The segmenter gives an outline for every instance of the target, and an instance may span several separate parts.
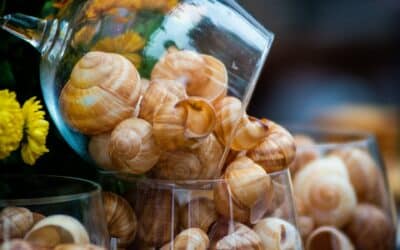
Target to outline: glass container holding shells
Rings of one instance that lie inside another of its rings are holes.
[[[359,133],[327,130],[311,128],[295,128],[291,130],[298,147],[294,162],[290,165],[293,181],[295,199],[298,216],[298,224],[307,250],[331,249],[336,250],[348,249],[363,250],[395,250],[396,222],[396,215],[391,193],[388,188],[385,170],[374,138],[370,135]]]
[[[25,176],[3,175],[0,179],[0,250],[7,250],[22,249],[20,250],[40,249],[69,250],[104,250],[109,249],[109,239],[103,206],[100,186],[92,182],[75,178],[51,176]]]
[[[131,175],[120,175],[116,178],[108,173],[103,175],[105,189],[113,189],[113,193],[107,191],[108,195],[118,196],[126,204],[120,210],[127,210],[126,203],[133,209],[136,220],[129,223],[136,226],[134,237],[122,230],[113,230],[119,227],[117,222],[109,231],[114,243],[113,249],[121,248],[138,250],[147,249],[160,249],[164,250],[179,249],[220,250],[224,249],[295,250],[303,249],[300,234],[296,226],[296,219],[289,170],[283,170],[267,175],[256,167],[248,165],[245,171],[253,171],[247,175],[237,175],[232,170],[232,176],[214,180],[175,181],[147,179],[139,179]],[[246,164],[242,157],[235,164]],[[129,220],[121,220],[120,225],[127,224]],[[106,212],[109,206],[105,204]]]
[[[238,150],[251,148],[265,136],[265,127],[261,122],[246,115],[245,111],[272,43],[273,34],[266,30],[234,1],[222,0],[112,0],[108,1],[92,0],[69,0],[55,19],[43,20],[20,14],[11,14],[0,18],[0,27],[32,44],[42,54],[41,71],[41,85],[48,110],[62,136],[75,151],[85,159],[106,170],[140,175],[149,173],[155,166],[168,164],[179,159],[190,161],[195,158],[201,165],[213,164],[213,170],[191,175],[189,179],[212,179],[220,176],[225,157],[228,153],[231,140],[235,141],[233,133],[237,126],[251,129],[246,145],[235,144]],[[204,159],[205,153],[209,153],[208,159]]]

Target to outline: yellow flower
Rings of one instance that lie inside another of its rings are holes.
[[[24,123],[22,112],[20,105],[16,99],[16,94],[7,90],[0,90],[0,159],[3,159],[9,156],[11,152],[17,149],[23,136],[23,121]]]
[[[37,97],[32,97],[24,103],[22,109],[23,115],[25,122],[25,133],[26,141],[22,144],[21,155],[24,162],[32,166],[40,156],[49,151],[46,146],[46,138],[48,134],[49,128],[49,123],[44,118],[45,112],[41,110],[42,106],[39,101],[35,100]]]
[[[129,31],[125,33],[115,37],[108,37],[101,40],[96,43],[92,49],[93,50],[107,52],[117,53],[122,55],[132,62],[136,67],[140,67],[141,61],[141,56],[137,52],[144,48],[146,42],[137,32]]]
[[[164,12],[167,12],[174,8],[177,4],[178,4],[179,0],[142,0],[142,3],[141,8],[143,9],[156,10],[160,10]]]

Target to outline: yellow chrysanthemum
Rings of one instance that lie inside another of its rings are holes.
[[[96,43],[92,49],[94,51],[99,51],[117,53],[122,55],[132,62],[136,67],[140,67],[141,61],[141,56],[137,52],[144,48],[145,44],[145,40],[137,33],[132,31],[129,31],[125,33],[115,37],[108,37],[101,40]]]
[[[49,123],[44,118],[45,112],[41,110],[43,108],[39,101],[36,100],[36,97],[32,97],[24,103],[22,109],[23,115],[25,122],[25,133],[26,141],[22,144],[21,155],[24,162],[32,166],[40,156],[49,151],[46,146],[46,139],[48,134],[49,128]]]
[[[177,4],[178,4],[179,0],[142,0],[142,3],[141,8],[143,9],[156,10],[160,10],[164,12],[167,12],[174,8]]]
[[[23,124],[24,122],[22,112],[20,105],[16,99],[16,94],[7,90],[0,90],[0,159],[3,159],[9,156],[11,152],[17,149],[22,139],[23,135]]]

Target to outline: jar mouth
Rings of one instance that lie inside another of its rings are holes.
[[[356,147],[365,148],[369,146],[375,140],[374,136],[370,133],[363,131],[348,129],[337,128],[329,127],[313,126],[303,125],[288,125],[286,127],[290,133],[294,136],[299,135],[303,135],[309,137],[315,141],[315,145],[302,145],[298,147],[302,149],[313,148],[317,148],[325,150],[348,147]]]
[[[0,178],[0,207],[11,206],[25,206],[51,204],[67,202],[84,199],[102,194],[100,185],[94,182],[80,178],[50,175],[31,175],[27,176],[21,175],[2,175]]]

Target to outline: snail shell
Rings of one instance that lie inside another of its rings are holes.
[[[352,218],[348,224],[345,228],[345,231],[353,242],[357,249],[364,250],[387,250],[395,248],[394,244],[395,240],[395,229],[387,215],[380,209],[372,205],[366,204],[359,204]]]
[[[357,199],[353,188],[348,177],[346,168],[341,160],[336,157],[327,157],[315,161],[309,164],[297,173],[294,179],[294,189],[296,197],[300,200],[315,221],[316,225],[330,225],[340,227],[346,224],[350,219],[356,207]]]
[[[207,250],[209,246],[209,239],[206,233],[202,230],[198,228],[190,228],[183,231],[175,237],[174,241],[168,244],[161,248],[161,250]]]
[[[208,232],[209,227],[217,220],[218,216],[216,212],[215,207],[213,200],[209,199],[205,197],[202,197],[197,199],[192,200],[180,209],[180,224],[183,229],[192,228],[199,228],[205,232]]]
[[[62,90],[59,101],[60,101],[61,110],[67,123],[80,132],[87,135],[94,135],[103,133],[111,130],[121,121],[133,115],[136,104],[140,96],[141,87],[139,74],[134,66],[126,59],[122,56],[116,54],[100,52],[89,52],[76,64],[72,72],[69,80]]]
[[[261,240],[257,233],[256,233],[251,229],[244,225],[240,223],[235,223],[233,226],[233,230],[224,237],[219,240],[211,249],[216,250],[242,249],[247,250],[264,250]]]
[[[273,186],[272,181],[270,177],[263,168],[255,163],[250,159],[246,157],[239,157],[229,165],[224,174],[224,183],[218,183],[214,189],[214,201],[217,212],[228,218],[233,215],[234,219],[241,222],[246,222],[250,221],[252,210],[259,202],[263,202],[267,197],[272,196]]]
[[[300,170],[310,162],[320,157],[320,154],[316,148],[316,143],[311,137],[304,135],[299,134],[301,135],[295,135],[293,136],[296,147],[296,153],[295,157],[293,161],[289,166],[290,171],[293,177],[299,170]]]
[[[162,80],[160,79],[151,81],[148,87],[143,96],[140,106],[140,110],[139,117],[153,124],[153,119],[154,115],[164,104],[169,103],[175,103],[179,101],[187,98],[186,92],[184,86],[179,82],[168,80]]]
[[[341,158],[345,164],[347,168],[351,182],[356,192],[358,200],[362,202],[371,202],[375,204],[379,204],[381,193],[378,191],[381,191],[380,187],[381,183],[382,176],[378,169],[377,165],[369,154],[365,151],[358,148],[347,148],[345,149],[337,150],[331,154]]]
[[[109,145],[111,137],[111,133],[106,133],[94,136],[91,137],[88,145],[88,149],[91,157],[97,165],[105,169],[113,170],[114,168],[109,153]]]
[[[315,228],[315,224],[313,219],[311,217],[303,215],[299,215],[297,218],[297,225],[302,239],[307,239],[308,237],[314,229]]]
[[[29,230],[33,226],[34,222],[33,215],[31,211],[25,208],[19,207],[7,207],[2,210],[0,214],[0,240],[2,240],[4,236],[11,238],[22,238]]]
[[[253,230],[257,233],[261,240],[264,249],[273,250],[297,250],[301,249],[301,241],[300,236],[296,228],[291,224],[284,220],[277,218],[266,218],[257,223],[254,227]]]
[[[153,130],[154,136],[157,142],[163,149],[172,151],[182,148],[187,148],[199,142],[199,140],[205,138],[212,133],[216,123],[216,118],[214,109],[210,103],[204,99],[196,97],[191,97],[176,103],[169,103],[160,108],[154,116],[153,123]]]
[[[138,214],[139,222],[138,233],[138,237],[140,241],[149,246],[160,247],[172,240],[177,232],[178,222],[178,211],[177,206],[174,200],[174,196],[170,191],[154,190],[142,190],[145,196],[139,209]]]
[[[223,148],[213,134],[211,134],[203,141],[200,144],[196,149],[189,150],[189,149],[184,150],[170,151],[163,152],[157,165],[154,170],[155,177],[162,179],[181,180],[211,179],[214,179],[220,176],[221,170],[219,167],[219,163],[222,158],[223,152]]]
[[[321,249],[328,250],[354,250],[354,247],[348,237],[341,231],[334,227],[327,226],[323,226],[313,231],[306,241],[306,250],[323,250]]]
[[[0,245],[0,250],[36,250],[31,245],[30,243],[23,240],[17,239],[16,239],[9,241],[5,241],[4,243]]]
[[[111,237],[117,238],[118,242],[117,243],[119,248],[124,248],[128,246],[135,238],[137,229],[137,219],[135,214],[133,210],[125,199],[113,193],[107,192],[103,192],[103,201],[108,229],[109,233]]]
[[[151,75],[151,79],[165,79],[179,81],[185,84],[188,95],[193,96],[201,97],[213,102],[225,96],[227,92],[228,76],[225,65],[213,56],[199,54],[195,52],[185,50],[183,51],[179,51],[175,49],[169,49],[167,53],[162,57],[154,67]]]
[[[55,247],[54,250],[105,250],[105,248],[90,244],[60,244]]]
[[[120,123],[112,132],[108,148],[110,157],[113,164],[113,167],[133,174],[142,174],[150,170],[157,162],[160,156],[161,152],[157,144],[156,143],[152,133],[152,128],[150,124],[144,120],[137,118],[130,118]]]
[[[36,246],[46,248],[52,248],[59,244],[68,243],[85,244],[89,244],[89,236],[86,230],[82,224],[77,220],[72,217],[64,215],[53,215],[43,219],[34,225],[32,229],[26,234],[24,239],[30,242]]]
[[[279,171],[284,169],[288,167],[290,163],[294,160],[296,152],[296,148],[294,139],[288,131],[274,122],[264,119],[262,121],[268,129],[268,133],[258,145],[247,152],[247,156],[263,167],[269,173]]]
[[[238,151],[251,149],[264,139],[267,134],[268,128],[260,121],[244,114],[242,103],[239,99],[230,96],[222,99],[215,104],[217,120],[217,124],[215,131],[218,138],[225,146],[230,146],[232,150]]]

